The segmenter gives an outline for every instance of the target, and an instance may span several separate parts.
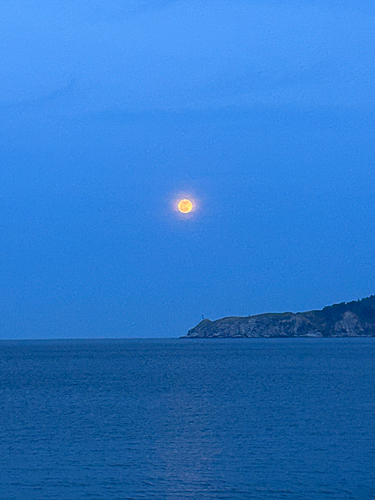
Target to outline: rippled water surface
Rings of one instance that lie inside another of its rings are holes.
[[[236,340],[158,340],[0,341],[0,500],[155,499],[194,499],[263,500],[350,499],[367,500],[375,497],[375,339],[240,339]]]

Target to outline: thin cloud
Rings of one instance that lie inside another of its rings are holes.
[[[3,6],[2,55],[0,70],[6,77],[0,88],[3,102],[17,102],[40,98],[57,92],[73,79],[81,90],[75,101],[67,100],[66,105],[101,109],[114,106],[130,109],[171,109],[217,107],[232,105],[249,106],[256,104],[281,104],[314,105],[332,103],[344,105],[372,104],[374,96],[373,81],[375,75],[373,21],[366,13],[346,6],[327,7],[321,3],[280,4],[275,2],[255,4],[216,2],[124,2],[112,1],[104,5],[98,2],[90,3],[90,8],[70,2],[61,3],[40,1],[34,5],[21,1]]]

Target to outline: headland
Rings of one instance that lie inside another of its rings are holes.
[[[325,307],[321,310],[315,310],[304,312],[267,313],[245,317],[227,317],[213,321],[205,319],[189,331],[184,338],[260,338],[317,337],[375,337],[375,295],[360,300],[337,304]]]

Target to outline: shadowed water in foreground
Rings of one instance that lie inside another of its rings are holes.
[[[7,500],[82,499],[197,499],[259,500],[289,499],[369,499],[375,496],[375,356],[375,339],[308,339],[164,340],[0,341],[0,424],[0,497]]]

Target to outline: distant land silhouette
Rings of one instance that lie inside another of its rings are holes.
[[[300,337],[375,337],[375,295],[363,299],[346,303],[344,302],[325,307],[321,310],[317,310],[295,313],[288,312],[282,313],[268,313],[245,317],[227,317],[214,321],[205,319],[196,326],[189,330],[185,338],[277,338]]]

